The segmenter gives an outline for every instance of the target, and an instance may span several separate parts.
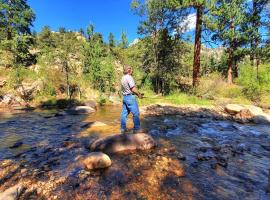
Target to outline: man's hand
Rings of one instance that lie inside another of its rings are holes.
[[[143,94],[139,93],[138,94],[137,96],[141,99],[143,98]]]

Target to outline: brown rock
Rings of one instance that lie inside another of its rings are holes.
[[[91,170],[94,169],[106,168],[112,165],[111,160],[108,155],[105,154],[101,152],[93,152],[89,154],[88,157],[83,160],[83,163],[87,169]]]
[[[91,144],[90,149],[93,151],[101,151],[107,153],[127,152],[137,150],[145,150],[155,148],[156,144],[153,138],[149,135],[143,133],[140,133],[136,134],[122,134],[110,136],[96,140],[95,142]]]

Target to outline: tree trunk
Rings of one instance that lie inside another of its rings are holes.
[[[228,84],[232,84],[233,77],[232,73],[233,75],[233,69],[232,71],[233,67],[233,54],[232,56],[233,52],[231,48],[230,47],[229,52],[228,65],[227,78]]]
[[[66,73],[66,77],[67,91],[67,95],[70,100],[71,98],[70,87],[69,78],[69,74],[68,65],[67,61],[64,61],[64,68]]]
[[[260,26],[259,19],[260,18],[258,8],[258,0],[253,0],[253,19],[252,23],[253,27],[255,30],[255,35],[252,42],[253,44],[253,61],[252,66],[254,66],[255,64],[256,70],[256,74],[258,80],[258,71],[260,62],[258,53],[259,39],[259,32],[258,27]]]
[[[193,87],[194,87],[198,86],[199,82],[200,70],[200,61],[201,43],[202,23],[203,9],[203,7],[201,6],[199,6],[195,9],[197,9],[196,27],[195,34],[194,53],[193,70]]]

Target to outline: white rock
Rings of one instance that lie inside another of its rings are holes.
[[[234,114],[232,115],[239,113],[243,108],[244,110],[244,107],[236,104],[227,104],[225,107],[225,111],[229,113],[230,114]]]
[[[89,106],[77,106],[76,108],[75,106],[75,111],[79,112],[80,113],[92,113],[96,111],[95,109]]]
[[[244,107],[250,111],[253,116],[254,114],[254,116],[263,114],[263,110],[259,107],[251,105],[247,105]]]
[[[89,154],[88,157],[83,160],[83,163],[87,169],[91,170],[94,169],[106,168],[112,165],[111,160],[109,156],[101,152],[93,152]]]

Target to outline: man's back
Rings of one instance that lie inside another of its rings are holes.
[[[135,85],[135,84],[134,80],[131,75],[127,74],[123,76],[121,80],[122,89],[122,93],[123,95],[127,95],[132,94],[132,93],[131,89],[136,86]]]

